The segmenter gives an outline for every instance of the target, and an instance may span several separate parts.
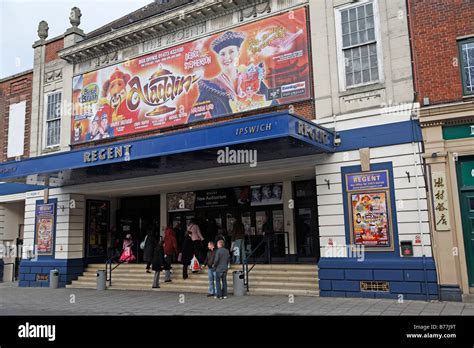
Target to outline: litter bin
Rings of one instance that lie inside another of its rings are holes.
[[[234,271],[233,274],[233,292],[234,296],[243,296],[245,295],[245,291],[244,272],[242,271]]]
[[[97,285],[96,289],[99,290],[106,290],[106,271],[104,270],[97,270]]]
[[[56,289],[58,288],[59,276],[59,271],[56,269],[52,269],[54,270],[50,270],[49,278],[50,282],[50,286],[48,286],[52,289]]]

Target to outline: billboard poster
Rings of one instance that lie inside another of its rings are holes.
[[[73,110],[71,134],[71,143],[75,144],[152,130],[172,127],[257,109],[310,99],[310,76],[308,50],[308,32],[306,22],[306,10],[302,8],[297,10],[260,20],[183,44],[152,53],[115,65],[73,77]]]
[[[49,255],[53,255],[54,239],[55,211],[55,203],[49,203],[47,204],[38,204],[36,207],[36,230],[35,243],[37,247],[37,253],[42,256]]]
[[[351,199],[352,217],[352,235],[353,244],[358,245],[362,245],[366,247],[391,247],[391,238],[389,226],[387,192],[372,192],[370,193],[354,193],[350,195]]]
[[[181,192],[179,193],[171,193],[167,194],[167,204],[168,212],[190,211],[194,211],[195,203],[196,196],[195,192]]]
[[[276,184],[255,185],[250,187],[251,191],[251,206],[256,206],[278,204],[282,204],[282,197],[283,183],[274,183]]]
[[[347,191],[361,190],[362,189],[389,188],[388,179],[388,171],[384,170],[385,171],[377,171],[366,173],[348,174],[346,177],[347,187]]]

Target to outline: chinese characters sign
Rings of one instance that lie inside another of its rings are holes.
[[[304,8],[244,25],[233,29],[149,54],[109,67],[73,77],[73,111],[71,137],[74,144],[151,130],[177,126],[261,108],[310,99],[310,77],[308,51],[308,35],[306,21],[306,12]]]
[[[351,238],[351,244],[355,246],[363,246],[367,248],[367,251],[386,251],[393,250],[393,234],[391,224],[390,193],[389,188],[389,174],[387,170],[362,173],[346,174],[346,190],[348,198],[349,214]]]
[[[445,174],[442,172],[432,172],[432,185],[433,197],[435,224],[435,229],[438,231],[446,231],[450,230],[449,210],[448,205],[448,201],[447,184]]]
[[[36,238],[35,243],[37,247],[38,255],[53,255],[54,237],[55,213],[55,203],[50,203],[48,204],[38,204],[36,207]]]

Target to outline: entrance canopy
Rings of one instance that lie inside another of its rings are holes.
[[[92,179],[113,180],[144,175],[152,175],[200,169],[238,163],[235,156],[239,150],[239,155],[249,151],[257,155],[256,161],[262,161],[321,153],[335,152],[334,140],[335,136],[333,132],[297,116],[284,112],[280,112],[240,119],[199,128],[182,130],[150,137],[144,139],[125,141],[18,161],[8,162],[0,165],[0,181],[14,181],[32,174],[58,176],[64,185],[85,183]]]

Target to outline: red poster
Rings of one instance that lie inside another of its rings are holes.
[[[308,35],[306,23],[306,9],[301,9],[261,20],[210,36],[140,57],[109,67],[74,77],[73,82],[72,144],[186,124],[265,107],[296,102],[310,98],[310,80],[308,50]]]

